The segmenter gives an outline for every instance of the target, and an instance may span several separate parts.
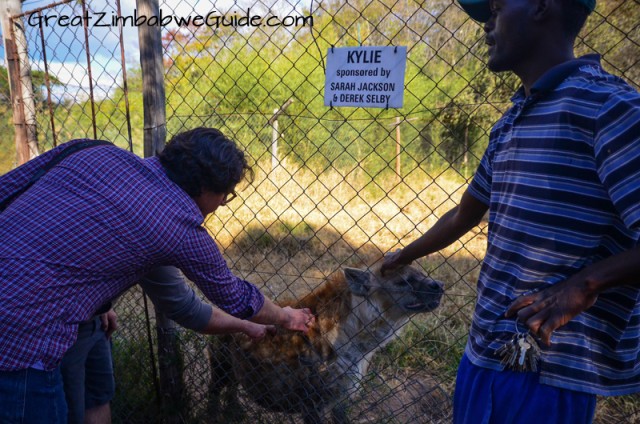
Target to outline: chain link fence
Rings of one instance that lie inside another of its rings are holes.
[[[108,140],[133,151],[132,126],[128,88],[126,82],[126,65],[121,26],[94,26],[97,17],[119,16],[119,2],[91,2],[64,1],[27,11],[14,19],[14,33],[24,33],[24,38],[21,45],[21,37],[16,37],[18,48],[27,50],[29,57],[20,57],[20,69],[31,69],[34,101],[33,108],[29,109],[30,102],[25,102],[25,115],[36,117],[36,138],[39,148],[44,151],[71,139],[84,137]],[[141,122],[134,121],[133,125],[141,126]]]
[[[412,1],[238,1],[223,7],[213,2],[177,0],[160,4],[164,15],[183,19],[209,15],[217,25],[200,25],[195,21],[163,28],[167,122],[168,135],[201,125],[217,127],[239,143],[252,160],[256,179],[238,190],[239,198],[206,221],[234,273],[260,286],[265,295],[278,300],[300,299],[343,267],[370,264],[385,253],[410,243],[460,200],[485,148],[492,125],[510,105],[509,98],[519,84],[515,76],[488,72],[482,27],[468,18],[452,0]],[[465,344],[476,296],[475,287],[486,244],[485,221],[451,246],[418,262],[430,276],[446,283],[446,291],[439,309],[412,317],[401,336],[378,352],[347,409],[351,421],[363,423],[450,422],[456,368]],[[25,30],[32,73],[41,72],[50,82],[34,83],[38,142],[43,150],[75,137],[103,137],[141,154],[142,120],[141,79],[136,64],[126,68],[120,26],[87,30],[85,26],[29,25],[29,11],[19,18]],[[113,338],[118,390],[113,406],[114,422],[241,422],[302,422],[299,415],[269,412],[250,400],[245,388],[238,391],[235,409],[243,414],[222,418],[211,411],[211,401],[215,396],[216,351],[221,340],[183,331],[178,332],[181,354],[174,365],[182,371],[183,395],[167,408],[159,390],[153,313],[147,308],[143,294],[136,288],[121,298],[116,306],[122,327]],[[330,47],[357,46],[408,46],[404,106],[399,109],[338,108],[324,107],[325,60]],[[640,88],[640,3],[636,0],[601,1],[578,40],[577,53],[599,52],[607,69]],[[640,422],[640,398],[635,395],[600,400],[596,416],[597,423]],[[41,15],[118,15],[118,4],[73,1],[40,10]],[[261,17],[258,25],[244,24],[244,18]]]

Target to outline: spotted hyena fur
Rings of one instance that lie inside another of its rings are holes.
[[[298,308],[311,308],[317,320],[306,336],[296,332],[281,330],[256,342],[243,335],[236,335],[218,340],[211,357],[212,371],[212,383],[210,390],[212,412],[218,420],[230,421],[230,412],[239,410],[236,394],[238,382],[252,400],[268,410],[292,413],[301,413],[306,424],[324,422],[324,409],[331,409],[334,422],[348,422],[343,400],[354,394],[367,370],[373,354],[397,337],[401,329],[414,314],[433,310],[438,306],[443,292],[443,285],[431,279],[414,266],[408,266],[381,276],[378,265],[368,269],[346,268],[335,277],[328,280],[300,301],[283,304]]]

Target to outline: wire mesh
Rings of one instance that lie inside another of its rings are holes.
[[[102,16],[119,16],[119,2],[91,2],[63,1],[26,12],[14,19],[14,30],[24,32],[23,48],[28,49],[28,61],[21,63],[21,69],[30,69],[33,81],[34,110],[29,110],[27,102],[25,113],[36,117],[37,142],[41,150],[46,150],[60,143],[77,138],[95,138],[108,140],[130,150],[141,151],[141,138],[139,137],[134,150],[130,115],[125,63],[122,47],[120,26],[95,26],[90,19],[96,20]]]
[[[413,240],[460,200],[485,148],[492,125],[510,104],[509,98],[519,83],[513,75],[488,72],[482,27],[468,19],[453,0],[411,1],[238,1],[221,10],[214,2],[177,0],[161,4],[165,16],[188,18],[207,14],[217,25],[168,25],[162,29],[169,135],[200,125],[220,128],[243,148],[254,164],[255,180],[238,192],[239,198],[206,222],[234,272],[261,287],[265,294],[278,300],[298,300],[343,267],[367,264]],[[457,365],[465,344],[476,295],[475,285],[486,246],[486,221],[451,246],[418,262],[430,276],[446,283],[445,297],[437,310],[414,316],[397,339],[383,347],[371,360],[370,368],[348,401],[341,399],[351,420],[362,423],[450,422],[451,402]],[[31,69],[49,74],[52,87],[35,86],[38,141],[44,150],[72,138],[98,135],[141,153],[142,118],[139,70],[130,69],[128,91],[122,69],[123,55],[107,40],[120,37],[118,26],[86,34],[83,27],[48,26],[44,28],[29,25],[27,13],[21,17],[26,32]],[[228,371],[228,343],[181,330],[178,334],[181,354],[175,365],[181,369],[185,392],[176,410],[168,412],[180,422],[301,422],[301,415],[269,411],[250,399],[250,388],[234,386],[235,394],[216,385],[221,371]],[[404,45],[408,48],[403,109],[330,108],[323,105],[325,55],[332,46]],[[154,321],[145,308],[142,293],[136,288],[118,301],[121,327],[113,340],[118,389],[113,408],[114,422],[155,422],[167,420],[158,391],[155,337],[147,330]],[[638,0],[601,1],[578,40],[577,53],[600,52],[606,68],[639,88],[640,32]],[[596,416],[597,423],[640,422],[640,399],[635,395],[600,400]],[[63,2],[46,10],[69,16],[83,15],[83,2]],[[117,13],[115,6],[89,1],[85,6],[93,15]],[[228,25],[244,16],[261,16],[259,25]],[[221,418],[211,401],[223,395],[222,404],[230,407]],[[273,117],[286,104],[275,126]],[[129,114],[126,96],[134,106]]]

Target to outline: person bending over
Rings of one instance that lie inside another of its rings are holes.
[[[43,418],[49,423],[66,423],[66,406],[59,366],[65,352],[75,341],[78,323],[90,319],[100,306],[117,297],[157,266],[170,265],[179,268],[211,302],[230,315],[256,323],[279,325],[292,330],[306,331],[315,318],[309,310],[279,307],[262,295],[256,286],[235,276],[229,269],[216,244],[203,225],[205,217],[235,196],[235,188],[251,170],[241,150],[217,129],[198,128],[175,135],[158,157],[143,159],[115,146],[101,145],[78,151],[60,161],[0,213],[0,421],[37,422]],[[62,150],[85,140],[75,140],[53,149],[0,177],[0,201],[21,189]]]

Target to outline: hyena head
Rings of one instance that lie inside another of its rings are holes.
[[[438,306],[443,294],[443,285],[427,276],[417,267],[406,266],[382,276],[379,264],[365,269],[345,268],[303,298],[286,304],[298,308],[310,308],[316,316],[316,321],[306,335],[296,332],[283,330],[257,341],[240,334],[223,340],[218,349],[213,349],[211,398],[212,416],[226,415],[239,408],[235,391],[224,390],[225,400],[220,397],[224,387],[230,389],[241,385],[247,395],[260,405],[270,410],[303,414],[305,424],[316,424],[324,422],[324,409],[332,409],[333,423],[347,423],[348,419],[344,401],[356,392],[375,352],[398,336],[401,329],[414,314],[431,311]]]
[[[444,291],[443,284],[429,277],[417,267],[409,265],[387,272],[383,276],[380,272],[380,263],[368,269],[344,268],[345,279],[353,296],[352,309],[367,310],[370,320],[363,316],[359,317],[366,323],[375,320],[382,319],[393,326],[403,325],[410,316],[417,313],[432,311],[438,307]]]

